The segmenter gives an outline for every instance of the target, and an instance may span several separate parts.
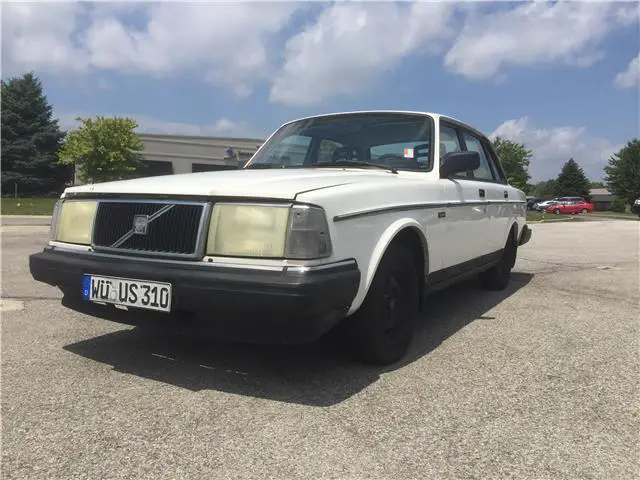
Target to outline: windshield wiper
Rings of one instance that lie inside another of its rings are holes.
[[[341,166],[348,166],[370,168],[375,168],[387,170],[391,171],[393,173],[397,173],[397,169],[391,166],[384,165],[373,163],[366,162],[362,161],[346,160],[343,160],[330,163],[313,164],[311,167],[316,168],[323,168]]]
[[[253,163],[243,168],[250,169],[254,168],[257,169],[262,169],[281,168],[286,168],[286,166],[280,163]]]

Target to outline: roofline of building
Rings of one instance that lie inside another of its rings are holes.
[[[216,140],[222,142],[236,142],[240,141],[245,142],[264,142],[264,138],[242,137],[225,137],[219,136],[197,135],[188,135],[176,133],[174,134],[141,132],[136,134],[140,137],[163,139],[170,139],[168,140],[179,138],[179,139],[200,141],[205,140]]]

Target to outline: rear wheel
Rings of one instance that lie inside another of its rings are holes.
[[[401,244],[392,244],[383,256],[363,304],[353,316],[347,320],[346,331],[349,349],[358,360],[374,364],[385,365],[397,362],[405,355],[413,337],[419,302],[419,290],[416,266],[410,252]]]
[[[584,208],[581,210],[582,215],[583,214],[589,213],[588,212],[588,210]]]
[[[514,235],[510,234],[504,248],[500,262],[498,264],[483,272],[479,276],[480,283],[483,287],[490,290],[503,290],[508,286],[510,278],[510,274],[515,262],[517,255],[517,242]]]

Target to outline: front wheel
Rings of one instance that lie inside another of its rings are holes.
[[[560,210],[559,209],[555,209],[554,212],[557,216],[558,215],[560,214]]]
[[[406,353],[413,337],[419,302],[419,287],[416,268],[413,258],[407,248],[399,244],[391,245],[383,257],[364,301],[358,310],[345,324],[349,350],[358,360],[373,364],[386,365],[399,361]]]
[[[581,213],[584,214],[588,213],[588,210],[587,209],[583,209],[582,208]]]

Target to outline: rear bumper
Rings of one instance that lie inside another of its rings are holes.
[[[303,343],[313,341],[329,330],[345,316],[359,287],[360,275],[355,259],[306,269],[287,268],[269,269],[216,266],[202,262],[176,262],[152,261],[86,253],[73,253],[46,248],[43,252],[30,256],[30,271],[35,280],[59,287],[64,293],[63,304],[68,308],[108,320],[131,325],[161,325],[168,324],[186,329],[208,330],[220,339],[266,343]],[[82,280],[85,273],[107,276],[172,283],[172,313],[165,313],[134,309],[122,310],[113,306],[90,303],[82,299]]]
[[[520,234],[519,242],[518,243],[520,246],[526,244],[530,240],[532,233],[532,232],[529,226],[525,224]]]

